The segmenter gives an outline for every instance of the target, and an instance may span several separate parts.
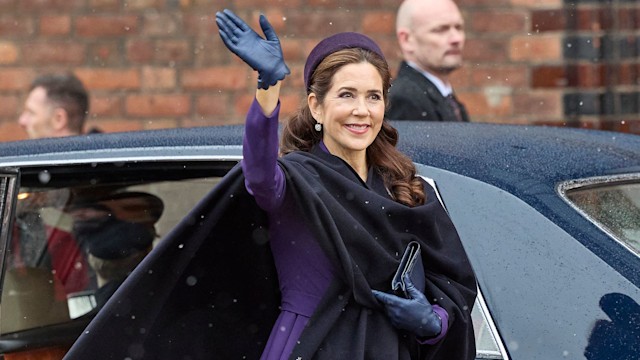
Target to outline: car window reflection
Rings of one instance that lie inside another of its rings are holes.
[[[198,169],[193,172],[185,171],[176,176],[160,166],[158,171],[127,169],[121,170],[124,181],[108,172],[96,175],[93,165],[89,171],[85,168],[59,170],[65,176],[53,174],[50,181],[42,186],[36,175],[24,175],[16,203],[16,214],[11,225],[12,231],[6,254],[6,270],[2,286],[0,335],[9,334],[94,316],[133,270],[151,250],[219,181],[219,176],[211,176],[211,171]]]
[[[614,238],[640,257],[640,178],[622,180],[617,182],[615,178],[599,178],[597,179],[588,179],[561,185],[560,191],[568,201],[590,220],[607,231]]]
[[[73,219],[72,233],[76,240],[84,250],[91,270],[95,275],[96,290],[89,293],[85,291],[69,295],[69,306],[71,318],[98,311],[132,271],[150,251],[157,236],[155,224],[163,213],[164,205],[161,199],[151,194],[139,192],[120,192],[101,199],[83,199],[70,205],[67,211]]]

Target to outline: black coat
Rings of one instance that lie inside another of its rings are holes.
[[[454,113],[446,98],[440,92],[436,86],[422,74],[403,61],[401,64],[397,77],[393,80],[389,93],[390,103],[386,113],[386,118],[392,120],[415,120],[438,121],[457,121]],[[463,104],[454,97],[459,106],[462,119],[462,121],[469,122],[469,117],[467,111]]]
[[[338,276],[331,285],[302,335],[290,359],[371,359],[473,359],[476,352],[470,315],[476,293],[475,278],[453,225],[431,190],[428,194],[429,202],[423,206],[409,208],[371,191],[341,159],[320,151],[290,154],[281,161],[287,177],[288,190],[296,199],[323,249],[331,260]],[[89,326],[64,359],[207,359],[258,358],[278,313],[279,297],[276,277],[267,239],[266,219],[244,187],[241,169],[237,166],[151,253],[137,268]],[[415,239],[421,241],[427,278],[426,296],[448,311],[450,329],[445,338],[436,345],[418,346],[414,336],[395,330],[371,293],[371,288],[390,292],[390,281],[406,243]],[[383,186],[379,178],[372,186]]]

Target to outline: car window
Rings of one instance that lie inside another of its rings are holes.
[[[235,162],[222,167],[201,163],[132,163],[92,164],[72,166],[22,169],[14,219],[10,225],[12,233],[7,246],[5,272],[2,286],[0,336],[67,322],[93,316],[141,260],[194,206],[202,197],[214,187],[222,176]]]
[[[637,255],[640,256],[640,176],[634,177],[626,176],[622,177],[604,177],[570,182],[561,186],[560,191],[571,204],[590,220],[599,226]]]

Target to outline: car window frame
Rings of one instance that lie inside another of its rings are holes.
[[[1,292],[4,279],[5,261],[5,255],[11,236],[11,227],[10,225],[14,215],[13,215],[16,204],[19,187],[19,172],[17,168],[13,167],[0,167],[0,184],[3,188],[0,191],[0,294]]]
[[[578,189],[592,187],[597,187],[609,185],[619,185],[632,182],[640,183],[640,173],[627,173],[623,174],[590,177],[570,180],[559,183],[556,187],[556,191],[560,198],[579,214],[620,245],[627,251],[640,260],[640,253],[632,248],[621,238],[607,227],[585,211],[570,199],[567,194],[568,191]]]

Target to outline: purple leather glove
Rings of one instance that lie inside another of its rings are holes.
[[[266,89],[274,85],[280,80],[284,79],[286,75],[291,73],[285,62],[280,42],[271,25],[264,15],[260,15],[260,25],[266,39],[264,39],[253,30],[241,19],[231,11],[225,8],[224,12],[216,12],[216,22],[219,28],[219,33],[223,41],[228,48],[255,70],[258,72],[258,88],[262,89]]]
[[[382,303],[391,322],[397,328],[407,330],[419,337],[427,338],[437,336],[442,330],[442,325],[440,317],[433,311],[433,307],[428,301],[423,293],[416,289],[408,276],[404,277],[408,293],[411,299],[407,299],[390,294],[375,290],[372,291],[377,300]]]

